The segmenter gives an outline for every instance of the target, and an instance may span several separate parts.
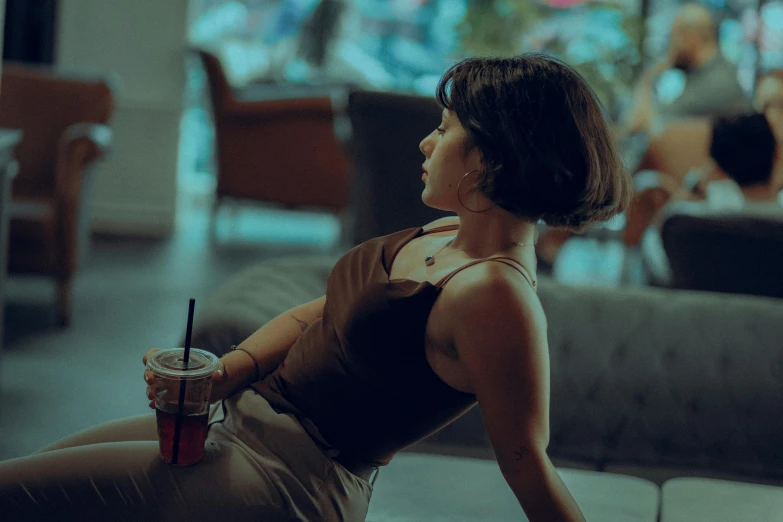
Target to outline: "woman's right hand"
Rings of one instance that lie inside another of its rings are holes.
[[[212,376],[212,387],[210,397],[210,403],[216,402],[229,396],[233,390],[234,385],[230,381],[228,374],[227,374],[223,360],[219,359],[218,364],[218,368]],[[147,397],[149,400],[149,408],[155,409],[156,390],[154,374],[146,368],[148,359],[161,348],[151,348],[143,357],[143,363],[145,367],[144,375],[144,379],[147,385],[146,390]]]
[[[154,353],[160,350],[160,348],[151,348],[143,357],[143,363],[145,367],[144,374],[144,379],[147,385],[146,388],[146,394],[148,399],[150,400],[149,405],[150,408],[155,409],[155,403],[156,393],[154,375],[147,367],[147,361]]]

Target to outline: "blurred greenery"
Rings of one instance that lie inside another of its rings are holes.
[[[460,54],[464,56],[505,56],[534,51],[546,53],[562,59],[571,65],[586,79],[610,114],[616,114],[631,92],[640,58],[639,43],[642,36],[643,21],[640,16],[626,12],[614,2],[595,1],[576,7],[561,9],[552,8],[532,0],[474,0],[469,2],[465,17],[457,27]]]

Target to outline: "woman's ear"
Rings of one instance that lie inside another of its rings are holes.
[[[481,154],[478,148],[470,142],[466,141],[465,148],[465,162],[466,172],[474,170],[482,170],[483,164]],[[466,140],[470,140],[467,137]]]

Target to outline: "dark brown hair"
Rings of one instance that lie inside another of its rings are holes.
[[[489,58],[470,58],[454,65],[445,73],[437,88],[437,100],[445,108],[455,112],[468,135],[467,152],[475,146],[480,153],[483,167],[475,187],[502,208],[518,216],[536,221],[541,220],[552,226],[581,230],[594,223],[607,220],[626,209],[631,197],[631,183],[608,127],[603,109],[595,94],[582,77],[568,65],[554,58],[538,54],[526,54],[517,57]]]
[[[765,115],[761,113],[735,116],[719,117],[713,122],[710,155],[721,169],[742,187],[768,183],[772,175],[777,145],[774,133]]]

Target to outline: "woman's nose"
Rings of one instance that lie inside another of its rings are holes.
[[[430,139],[432,135],[433,134],[431,134],[426,137],[420,142],[419,147],[420,151],[427,157],[429,157],[429,153],[430,155],[432,149],[430,143]]]

